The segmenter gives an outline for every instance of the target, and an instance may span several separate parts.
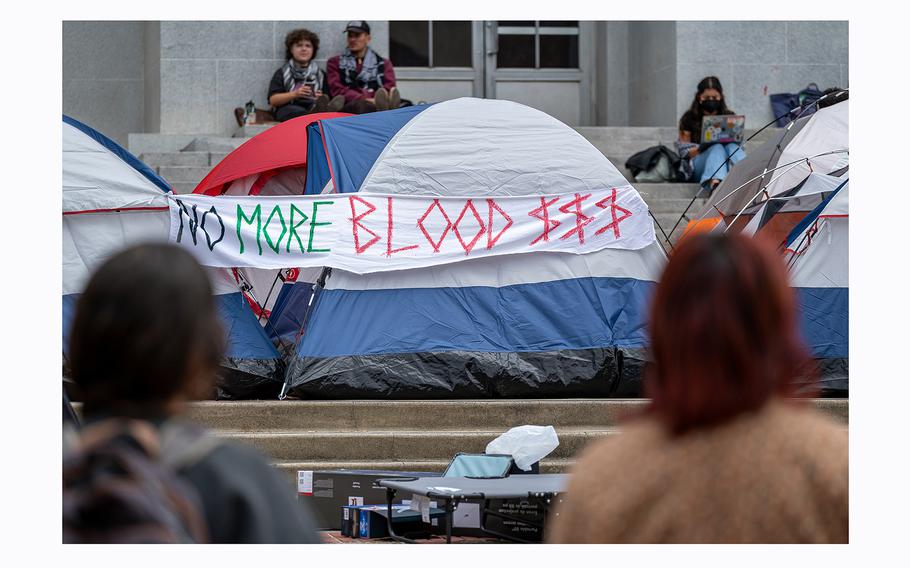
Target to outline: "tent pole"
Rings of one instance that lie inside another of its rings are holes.
[[[292,352],[296,353],[297,348],[302,337],[305,332],[308,321],[315,299],[318,289],[324,288],[326,280],[331,275],[332,268],[327,266],[322,269],[319,277],[315,281],[312,292],[309,299],[303,320],[295,338],[293,350]],[[285,372],[285,379],[279,395],[279,400],[284,400],[288,394],[289,388],[289,376]]]
[[[773,178],[755,194],[737,214],[724,230],[725,233],[749,207],[753,205],[753,201],[760,195],[766,191],[769,185],[781,177],[779,176]],[[843,149],[821,153],[814,156],[803,158],[777,168],[771,171],[785,167],[790,166],[786,171],[782,172],[782,175],[795,167],[804,161],[808,163],[811,159],[827,155],[848,152],[850,150]],[[748,182],[736,190],[745,186]],[[765,201],[770,200],[770,196]],[[731,192],[727,197],[733,193]]]

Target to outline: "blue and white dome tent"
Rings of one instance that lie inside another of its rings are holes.
[[[77,300],[92,274],[108,257],[128,246],[145,242],[167,242],[170,222],[166,194],[172,192],[168,184],[146,165],[115,142],[79,121],[63,116],[62,224],[63,244],[63,345],[65,358]],[[228,342],[219,380],[220,396],[227,397],[274,396],[279,390],[285,367],[283,361],[252,313],[229,270],[207,269],[210,274],[217,305]]]
[[[848,390],[849,332],[849,283],[848,274],[849,180],[844,180],[841,185],[799,223],[787,238],[785,258],[789,265],[791,283],[797,294],[803,335],[818,363],[822,391],[844,392]]]
[[[285,384],[291,394],[314,398],[464,398],[561,396],[637,396],[647,343],[645,326],[650,295],[666,260],[657,240],[640,250],[608,249],[585,255],[545,252],[468,260],[445,266],[360,275],[334,269],[319,290],[289,365]],[[476,197],[580,192],[630,185],[614,166],[576,131],[544,113],[510,101],[463,98],[445,102],[313,123],[308,132],[308,193],[423,194]]]

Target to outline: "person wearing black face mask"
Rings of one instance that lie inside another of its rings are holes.
[[[713,190],[724,178],[731,167],[746,156],[744,150],[737,151],[738,145],[734,143],[705,145],[699,145],[702,128],[702,120],[705,115],[725,115],[736,114],[726,104],[721,83],[717,77],[709,76],[700,81],[692,104],[679,121],[679,138],[676,145],[686,171],[688,179],[698,182],[709,191]]]

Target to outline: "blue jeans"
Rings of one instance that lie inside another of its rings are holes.
[[[709,146],[704,152],[698,153],[693,160],[694,178],[702,185],[710,179],[714,179],[723,180],[731,167],[745,157],[745,150],[736,151],[738,144],[734,143],[721,144],[720,143]],[[726,162],[729,155],[729,163]]]

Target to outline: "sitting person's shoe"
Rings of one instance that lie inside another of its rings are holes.
[[[389,109],[396,109],[400,107],[401,103],[401,99],[399,91],[396,87],[391,87],[389,90]]]
[[[344,107],[345,103],[345,99],[343,95],[336,95],[329,101],[327,106],[327,110],[331,112],[339,112]]]
[[[233,112],[239,127],[243,127],[245,122],[245,109],[242,107],[236,107]]]
[[[389,92],[384,88],[380,88],[375,92],[374,101],[375,106],[377,111],[383,111],[389,109]]]
[[[325,112],[327,109],[329,104],[329,100],[327,96],[323,94],[316,98],[316,101],[312,111],[310,112]]]

